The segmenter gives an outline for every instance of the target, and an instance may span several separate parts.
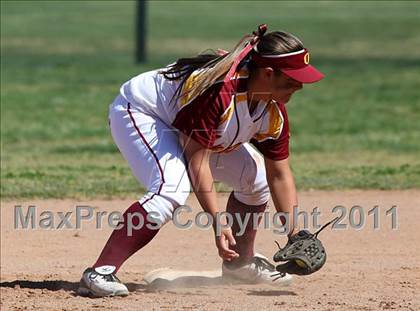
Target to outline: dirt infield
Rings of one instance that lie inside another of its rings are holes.
[[[14,205],[22,205],[24,212],[29,204],[36,206],[36,216],[46,210],[57,212],[75,212],[77,205],[86,205],[94,207],[96,211],[124,211],[132,200],[96,201],[84,202],[69,200],[21,201],[3,202],[1,206],[1,310],[197,310],[393,310],[420,310],[420,304],[420,250],[415,240],[420,234],[420,190],[405,191],[346,191],[335,192],[313,191],[300,193],[300,203],[302,210],[310,211],[316,206],[321,211],[320,224],[333,217],[332,208],[337,205],[342,205],[348,209],[357,204],[364,209],[365,225],[360,231],[353,228],[323,232],[320,236],[328,252],[328,261],[322,270],[308,277],[296,277],[292,285],[285,288],[277,288],[267,285],[226,284],[221,280],[197,280],[157,290],[148,289],[142,279],[146,273],[156,268],[167,267],[189,270],[209,270],[219,268],[221,263],[214,246],[212,232],[199,229],[195,226],[190,230],[179,230],[171,223],[166,226],[152,243],[135,255],[124,265],[119,274],[120,279],[129,285],[131,295],[125,298],[109,298],[93,299],[75,296],[73,292],[76,288],[82,271],[95,260],[109,235],[111,229],[104,224],[102,229],[95,229],[96,221],[84,222],[81,229],[57,229],[14,230]],[[270,257],[275,250],[274,238],[285,243],[285,237],[277,235],[269,230],[260,229],[257,239],[257,251]],[[379,228],[374,231],[374,216],[367,214],[375,205],[379,206]],[[385,212],[396,204],[397,229],[391,230],[392,215]],[[196,212],[200,211],[197,202],[192,195],[188,203]],[[221,207],[228,198],[225,194],[220,199]],[[55,214],[55,226],[59,223],[59,214]],[[193,219],[193,215],[184,215],[183,219]],[[75,226],[74,214],[70,219],[70,223]],[[342,223],[349,224],[348,214]],[[355,220],[359,219],[354,212]]]

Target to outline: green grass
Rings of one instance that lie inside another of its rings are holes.
[[[45,198],[123,197],[140,195],[142,190],[131,175],[128,167],[112,142],[107,125],[107,107],[117,94],[120,84],[140,72],[165,65],[180,56],[193,55],[208,48],[231,48],[242,35],[254,29],[256,25],[266,21],[271,29],[285,29],[300,36],[311,51],[311,61],[327,74],[323,83],[306,87],[288,106],[292,129],[292,165],[299,189],[346,189],[350,188],[399,189],[420,187],[420,63],[420,4],[416,2],[220,2],[216,5],[209,2],[149,2],[149,59],[146,65],[134,65],[134,2],[30,1],[1,1],[1,195],[3,199],[40,197]]]

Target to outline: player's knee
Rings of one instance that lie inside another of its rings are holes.
[[[256,190],[251,192],[247,192],[235,191],[235,197],[241,202],[248,205],[260,205],[265,203],[268,202],[268,201],[270,197],[268,187]]]
[[[139,202],[147,212],[149,217],[156,223],[162,226],[172,219],[173,212],[177,205],[177,203],[169,197],[166,197],[159,194],[148,192]]]
[[[145,203],[146,207],[149,212],[153,212],[153,216],[157,221],[163,225],[172,220],[173,213],[176,208],[180,206],[185,204],[190,192],[184,188],[184,191],[170,192],[163,192],[158,195],[156,193],[151,200]]]
[[[235,189],[235,197],[242,202],[246,204],[253,205],[259,205],[267,202],[270,196],[269,189],[266,177],[266,173],[263,158],[259,154],[254,156],[246,158],[246,170],[244,170],[243,178],[243,182],[242,189]]]
[[[162,198],[163,197],[170,202],[173,210],[180,206],[185,204],[190,193],[189,191],[181,192],[179,192],[171,194],[167,193],[162,194]]]
[[[165,180],[158,194],[173,202],[174,208],[175,208],[181,205],[184,205],[191,191],[191,186],[186,167],[183,165],[175,165],[171,174],[165,174]]]
[[[181,205],[184,205],[191,191],[191,186],[189,181],[187,178],[183,178],[175,185],[170,187],[166,185],[165,185],[160,193],[160,195],[171,202],[174,207],[175,208]]]
[[[260,205],[268,202],[270,198],[269,189],[268,187],[264,188],[263,188],[256,190],[244,192],[245,191],[235,191],[235,197],[241,202],[248,205]]]

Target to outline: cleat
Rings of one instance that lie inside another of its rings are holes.
[[[98,297],[113,296],[126,296],[130,293],[127,288],[116,276],[113,272],[115,271],[115,266],[102,266],[94,269],[90,268],[86,269],[83,273],[77,293],[82,296]]]
[[[268,261],[267,257],[257,254],[253,257],[251,262],[238,268],[233,268],[229,267],[224,262],[222,266],[223,278],[242,281],[253,284],[257,284],[264,283],[276,286],[285,286],[289,285],[292,281],[292,276],[286,273],[279,273],[276,269],[274,265]]]

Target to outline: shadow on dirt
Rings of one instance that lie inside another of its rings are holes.
[[[0,287],[4,287],[18,289],[43,289],[53,291],[58,291],[60,290],[76,292],[79,286],[79,282],[73,282],[58,280],[39,281],[21,280],[17,280],[9,282],[1,282]],[[126,283],[125,285],[127,286],[130,292],[141,290],[145,290],[146,286],[142,284],[132,283]]]
[[[6,287],[18,289],[20,288],[31,289],[44,289],[54,291],[62,290],[69,291],[74,291],[79,287],[79,282],[71,282],[59,280],[43,281],[16,280],[11,282],[1,282],[0,287]]]
[[[297,296],[297,294],[295,292],[283,290],[249,290],[247,294],[247,295],[254,296]]]

